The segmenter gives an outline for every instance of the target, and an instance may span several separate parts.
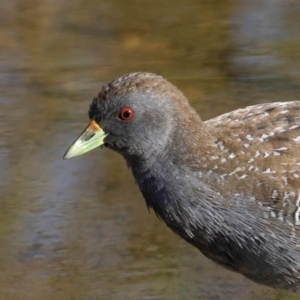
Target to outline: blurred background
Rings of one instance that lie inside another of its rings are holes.
[[[95,150],[87,155],[66,161],[61,160],[64,152],[88,123],[87,112],[90,102],[104,84],[125,73],[136,71],[147,71],[161,74],[181,89],[204,120],[240,107],[265,102],[300,99],[300,1],[276,0],[125,0],[76,0],[72,1],[48,0],[2,0],[0,12],[0,271],[0,299],[62,300],[131,299],[153,300],[210,299],[268,299],[273,300],[300,299],[299,295],[278,291],[252,283],[241,275],[229,272],[209,261],[196,250],[176,236],[152,213],[148,213],[145,203],[121,157],[108,150]]]

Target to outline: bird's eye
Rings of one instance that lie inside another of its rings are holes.
[[[132,108],[128,107],[124,107],[120,110],[119,114],[119,118],[122,120],[126,121],[130,121],[134,116],[134,112]]]

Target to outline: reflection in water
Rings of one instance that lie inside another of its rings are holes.
[[[0,228],[0,299],[23,299],[25,294],[29,299],[241,299],[296,299],[295,295],[276,291],[256,285],[239,275],[226,271],[212,263],[172,233],[152,214],[148,214],[145,204],[121,158],[108,150],[96,150],[87,156],[65,162],[61,160],[64,151],[87,122],[87,109],[90,101],[104,83],[124,73],[141,70],[154,72],[164,75],[185,92],[204,120],[238,107],[260,102],[296,99],[299,91],[299,4],[282,0],[274,1],[197,1],[193,0],[185,1],[79,1],[67,2],[30,0],[25,2],[7,1],[1,4],[0,19],[0,123],[1,127],[0,152],[1,169],[0,178],[1,209]]]

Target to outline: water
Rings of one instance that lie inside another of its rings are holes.
[[[92,97],[97,94],[103,84],[125,73],[142,70],[158,73],[166,77],[184,92],[204,120],[239,107],[263,102],[299,99],[300,85],[300,24],[299,19],[300,5],[298,1],[271,0],[239,1],[178,1],[54,1],[14,1],[1,2],[0,21],[0,166],[0,299],[55,299],[59,300],[122,299],[162,300],[171,299],[268,299],[273,300],[299,299],[297,295],[279,291],[254,284],[240,275],[227,271],[211,262],[167,229],[156,217],[154,213],[149,214],[142,198],[120,156],[107,150],[96,150],[84,156],[66,161],[61,160],[65,150],[87,123],[87,110]]]

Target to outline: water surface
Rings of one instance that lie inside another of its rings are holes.
[[[85,156],[66,161],[61,160],[65,150],[87,123],[87,112],[90,101],[103,84],[125,73],[142,70],[158,73],[166,77],[183,91],[204,120],[234,109],[257,103],[299,99],[300,85],[300,21],[300,3],[296,1],[273,0],[199,1],[194,0],[152,1],[89,0],[83,1],[14,1],[1,2],[0,19],[0,161],[1,165],[0,180],[0,299],[55,299],[59,300],[122,299],[164,300],[169,299],[266,299],[275,300],[298,299],[300,296],[257,285],[240,275],[229,272],[209,261],[196,250],[177,237],[160,222],[153,213],[149,214],[142,198],[121,157],[108,150],[96,150]]]

